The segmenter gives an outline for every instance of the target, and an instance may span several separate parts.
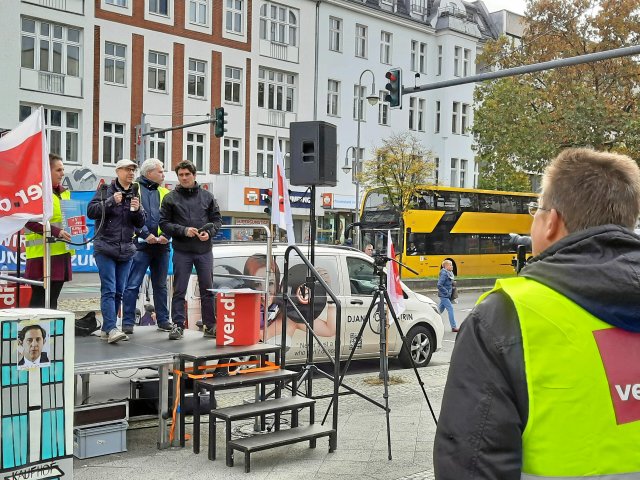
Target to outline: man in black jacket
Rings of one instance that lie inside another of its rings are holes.
[[[616,399],[616,375],[622,375],[630,383],[637,383],[639,369],[636,355],[640,348],[640,237],[632,232],[640,211],[640,171],[635,161],[626,156],[583,149],[567,149],[551,162],[545,173],[539,202],[530,204],[532,249],[534,256],[516,278],[499,279],[494,290],[483,297],[463,323],[454,347],[434,444],[434,472],[437,480],[481,479],[486,480],[520,480],[524,478],[638,478],[640,463],[637,455],[629,454],[640,442],[639,416],[637,407],[631,420],[620,421],[618,414],[624,411]],[[601,341],[612,337],[616,342]]]
[[[87,217],[96,221],[100,226],[94,240],[94,255],[101,282],[101,309],[103,321],[101,338],[111,343],[129,339],[127,335],[117,328],[117,313],[120,309],[123,294],[133,257],[137,250],[133,242],[134,229],[145,225],[145,213],[132,187],[137,164],[128,159],[122,159],[116,163],[116,178],[109,186],[101,186],[89,203],[87,209]]]
[[[185,296],[193,266],[197,272],[201,301],[201,313],[204,326],[204,337],[215,337],[214,296],[210,290],[213,286],[213,269],[212,238],[218,231],[222,223],[218,205],[212,193],[200,187],[196,180],[196,168],[190,161],[185,160],[179,163],[175,169],[180,184],[163,199],[160,214],[160,229],[171,236],[174,250],[173,259],[173,268],[174,278],[173,283],[172,316],[173,326],[168,338],[175,340],[181,339],[183,335],[185,314]]]

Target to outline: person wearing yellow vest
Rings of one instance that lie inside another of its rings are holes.
[[[517,277],[498,280],[493,290],[483,295],[460,329],[452,356],[434,443],[434,472],[437,480],[482,479],[511,480],[592,478],[617,480],[640,479],[640,356],[640,236],[632,232],[640,213],[640,167],[628,156],[585,149],[569,149],[560,153],[545,170],[539,201],[528,206],[533,218],[531,238],[533,256]]]
[[[146,159],[140,167],[140,175],[137,180],[141,202],[146,214],[145,226],[136,230],[134,241],[138,250],[134,256],[123,296],[123,333],[133,335],[134,329],[136,304],[140,288],[147,270],[150,270],[154,304],[158,329],[167,332],[171,330],[171,324],[169,317],[167,294],[167,283],[170,249],[170,236],[159,229],[160,208],[162,201],[169,190],[161,186],[164,179],[164,167],[162,162],[156,159]]]
[[[53,192],[53,214],[50,220],[51,234],[54,238],[70,241],[71,235],[63,229],[62,218],[61,201],[70,199],[70,192],[61,185],[64,177],[64,167],[62,158],[55,154],[49,154],[49,160]],[[60,242],[49,243],[51,262],[51,278],[50,305],[51,309],[57,309],[58,300],[64,283],[71,280],[72,274],[71,257],[75,251],[67,249],[67,244]],[[25,278],[33,280],[43,281],[43,257],[44,253],[43,234],[43,227],[41,223],[35,222],[28,222],[25,227],[32,232],[25,235],[26,247],[26,253]],[[45,308],[45,292],[43,287],[32,286],[32,296],[30,302],[30,308]]]

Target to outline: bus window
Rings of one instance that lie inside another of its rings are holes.
[[[460,192],[460,200],[459,204],[460,206],[460,210],[465,211],[478,211],[478,199],[477,194],[472,193],[468,192]]]
[[[436,193],[437,199],[436,208],[437,210],[454,211],[459,211],[459,206],[460,194],[457,192],[441,191]]]

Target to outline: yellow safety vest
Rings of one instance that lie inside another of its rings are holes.
[[[158,186],[157,190],[158,190],[160,196],[159,199],[159,205],[161,206],[162,202],[164,198],[169,192],[170,190],[164,187]],[[135,182],[138,186],[138,190],[140,197],[141,200],[142,198],[142,193],[144,189],[139,185],[139,182]],[[158,227],[158,231],[156,235],[157,236],[161,235],[162,234],[162,230]],[[142,204],[142,199],[140,203]]]
[[[640,478],[640,383],[640,376],[631,379],[625,372],[634,372],[626,367],[620,370],[619,365],[637,364],[638,355],[632,352],[640,350],[640,333],[625,332],[597,318],[569,299],[548,287],[533,280],[520,277],[498,280],[492,292],[501,290],[509,296],[515,305],[521,327],[529,405],[528,422],[522,437],[523,447],[522,480],[595,478],[602,480],[628,480]],[[622,407],[627,415],[631,409],[631,415],[621,422]],[[606,362],[606,358],[615,358],[617,368]],[[602,338],[608,338],[609,346],[605,348]],[[621,381],[615,376],[621,374],[627,378]],[[625,350],[620,349],[623,343],[627,346]]]
[[[25,235],[26,245],[26,255],[27,259],[42,258],[44,255],[43,236],[38,233],[32,232]],[[61,200],[70,200],[70,191],[66,190],[61,193],[59,198],[56,194],[52,194],[53,202],[53,213],[50,221],[50,225],[63,229],[63,222],[61,206]],[[50,256],[62,255],[68,253],[72,255],[76,252],[73,250],[67,250],[65,242],[54,242],[49,245]]]

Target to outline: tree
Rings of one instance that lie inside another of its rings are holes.
[[[521,189],[522,172],[542,173],[548,162],[563,148],[583,146],[623,153],[638,159],[640,152],[640,136],[637,132],[640,66],[633,57],[615,59],[506,78],[481,84],[476,88],[475,99],[478,104],[475,114],[473,132],[481,168],[480,184],[505,189]],[[636,44],[640,38],[640,5],[637,0],[529,0],[527,6],[526,27],[520,47],[515,45],[505,37],[488,43],[478,61],[491,67],[508,68],[613,49]]]
[[[415,135],[409,132],[403,132],[394,134],[382,140],[382,145],[374,150],[372,159],[364,161],[362,170],[358,177],[360,184],[366,188],[381,188],[383,193],[387,196],[390,206],[399,214],[401,231],[404,231],[402,219],[402,214],[410,208],[413,197],[420,186],[424,186],[432,175],[434,170],[434,163],[432,155],[421,143]],[[399,245],[400,252],[402,251],[403,239],[401,234]]]

